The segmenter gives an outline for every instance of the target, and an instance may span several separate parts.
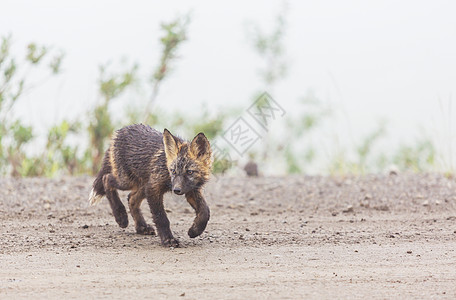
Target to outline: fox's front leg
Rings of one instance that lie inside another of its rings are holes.
[[[155,191],[152,189],[148,189],[146,193],[146,197],[151,211],[152,213],[154,222],[156,226],[157,232],[163,246],[176,247],[180,246],[178,240],[174,238],[172,233],[170,229],[170,223],[167,217],[163,204],[163,194]]]
[[[190,228],[188,232],[189,237],[194,238],[202,234],[205,229],[210,217],[210,211],[204,198],[200,190],[196,190],[185,194],[187,200],[191,206],[195,209],[196,215],[193,224]]]

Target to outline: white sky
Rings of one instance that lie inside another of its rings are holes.
[[[15,112],[40,128],[46,128],[62,118],[82,115],[96,102],[98,65],[111,60],[117,63],[122,56],[140,64],[141,74],[145,77],[156,63],[159,52],[159,24],[191,10],[192,16],[188,40],[179,51],[181,57],[170,79],[163,86],[157,103],[170,109],[195,109],[204,100],[215,108],[235,104],[248,106],[252,94],[263,87],[256,71],[261,65],[246,36],[246,21],[256,22],[266,30],[270,28],[282,2],[276,1],[66,1],[51,0],[42,1],[3,0],[0,7],[0,35],[13,34],[15,49],[23,49],[28,42],[36,41],[65,51],[64,72],[58,79],[50,81],[22,99]],[[350,134],[356,138],[375,128],[378,119],[387,119],[394,140],[413,139],[423,131],[434,132],[445,140],[450,136],[442,121],[452,118],[455,112],[441,113],[439,102],[447,106],[456,92],[456,1],[329,1],[289,1],[288,30],[286,38],[287,56],[291,64],[289,76],[274,91],[274,98],[289,112],[293,111],[295,101],[312,89],[323,100],[343,109],[349,120]],[[132,98],[123,101],[136,101]]]

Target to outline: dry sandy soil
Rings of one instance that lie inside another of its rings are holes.
[[[456,298],[456,180],[436,174],[400,174],[356,177],[329,177],[225,178],[214,179],[206,188],[206,197],[212,213],[206,232],[198,238],[190,239],[186,233],[193,220],[193,213],[183,197],[168,195],[165,203],[173,232],[180,239],[181,248],[162,248],[157,237],[136,235],[130,218],[130,225],[125,229],[118,228],[106,200],[96,207],[87,207],[87,199],[93,179],[88,177],[56,179],[0,179],[0,220],[1,224],[0,257],[0,298],[120,298],[241,299],[259,298],[276,299],[328,298]],[[145,202],[142,209],[150,222],[151,218]]]

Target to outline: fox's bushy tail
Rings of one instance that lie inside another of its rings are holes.
[[[100,171],[93,184],[93,187],[90,193],[88,201],[89,201],[89,205],[95,205],[99,203],[104,195],[105,195],[105,191],[103,185],[102,178],[103,174],[102,173],[100,177]]]
[[[109,174],[111,172],[111,168],[109,164],[109,151],[107,151],[103,161],[102,166],[95,179],[93,183],[93,187],[89,196],[89,205],[95,205],[99,203],[104,195],[106,194],[103,183],[103,177],[105,174]]]

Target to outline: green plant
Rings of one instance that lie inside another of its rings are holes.
[[[366,171],[369,171],[371,164],[368,163],[369,156],[371,156],[373,147],[377,141],[381,138],[385,136],[386,131],[384,121],[378,127],[378,128],[374,130],[363,139],[360,144],[357,148],[357,155],[358,161],[355,165],[357,166],[358,171],[362,174],[366,173]]]
[[[99,71],[99,90],[101,98],[96,107],[90,113],[90,119],[88,129],[90,140],[90,150],[92,166],[92,174],[96,174],[101,164],[106,146],[106,140],[110,137],[114,130],[113,122],[109,110],[109,106],[115,98],[119,97],[126,89],[132,85],[135,80],[137,69],[137,65],[136,64],[119,73],[108,73],[107,69],[109,64],[100,66]]]
[[[349,151],[352,149],[343,149],[339,147],[334,147],[339,150],[332,154],[328,167],[330,174],[363,174],[381,171],[389,163],[388,160],[389,159],[385,153],[378,153],[374,151],[376,143],[382,138],[386,136],[386,122],[380,122],[378,126],[361,139],[359,143],[355,144],[354,151]]]
[[[276,17],[274,27],[272,31],[268,33],[264,33],[256,24],[252,24],[247,30],[247,36],[257,54],[262,59],[263,67],[259,67],[259,74],[264,86],[263,91],[257,92],[254,98],[257,109],[264,105],[263,101],[267,101],[264,97],[260,98],[264,91],[273,94],[274,87],[278,82],[286,77],[288,64],[285,58],[285,47],[284,38],[286,30],[286,26],[287,8],[285,3]],[[286,162],[295,165],[295,159],[292,155],[291,146],[283,147],[284,146],[274,147],[274,142],[269,134],[265,134],[261,140],[261,147],[259,147],[258,153],[253,153],[254,150],[250,150],[250,161],[256,160],[257,162],[261,160],[261,165],[265,165],[270,161],[269,157],[277,155],[276,151],[282,152],[280,155],[285,158]],[[296,169],[294,165],[292,168]]]
[[[72,146],[67,143],[68,138],[71,134],[76,135],[80,132],[81,126],[80,122],[68,122],[67,120],[63,120],[60,124],[54,126],[49,130],[46,147],[47,157],[51,163],[52,167],[48,176],[52,176],[58,170],[67,174],[72,175],[84,173],[87,171],[87,156],[80,156],[78,145]]]
[[[280,155],[284,157],[286,166],[286,173],[301,173],[307,170],[308,166],[316,159],[317,152],[314,145],[309,138],[314,131],[319,128],[331,113],[330,109],[320,101],[311,90],[295,105],[295,115],[288,115],[285,120],[284,129],[279,137],[274,140],[279,145],[276,156]]]
[[[435,164],[436,150],[434,145],[430,139],[424,137],[417,140],[414,145],[401,145],[397,151],[394,155],[392,161],[400,170],[407,171],[419,172],[426,171],[430,171],[434,168]]]
[[[159,39],[162,46],[162,51],[159,63],[153,72],[151,77],[152,89],[152,94],[145,108],[144,113],[143,121],[148,123],[155,118],[152,112],[152,108],[158,95],[161,84],[169,75],[172,68],[171,67],[172,62],[177,58],[177,52],[182,43],[187,39],[187,32],[190,19],[189,14],[178,18],[168,23],[162,23],[161,28],[163,32],[163,36]]]
[[[282,8],[276,16],[274,28],[269,34],[264,33],[258,26],[253,24],[249,29],[248,37],[252,42],[254,48],[263,61],[264,67],[258,71],[266,86],[269,88],[277,82],[285,77],[288,69],[288,64],[285,58],[285,50],[284,39],[286,31],[286,26],[287,24],[286,19],[288,10],[286,5],[284,3]]]
[[[30,70],[39,66],[49,57],[49,68],[51,72],[48,76],[42,79],[42,81],[46,80],[59,72],[63,57],[62,53],[55,54],[47,47],[31,43],[27,47],[27,52],[24,60],[18,62],[17,58],[12,55],[12,36],[1,37],[0,56],[0,173],[9,173],[13,176],[20,176],[23,172],[23,162],[29,159],[26,154],[24,149],[27,144],[31,142],[34,136],[31,127],[23,124],[20,120],[14,118],[13,108],[22,95],[36,86],[29,79],[29,73],[23,70]]]

